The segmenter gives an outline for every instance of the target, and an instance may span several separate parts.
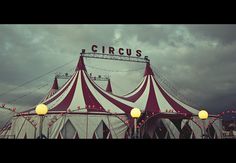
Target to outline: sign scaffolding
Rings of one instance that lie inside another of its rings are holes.
[[[100,59],[115,60],[122,61],[135,62],[144,63],[148,63],[151,61],[148,58],[148,56],[143,57],[145,58],[130,56],[118,55],[114,54],[110,55],[112,54],[99,53],[89,52],[85,52],[85,50],[82,50],[81,55],[82,56],[86,58],[93,58]]]

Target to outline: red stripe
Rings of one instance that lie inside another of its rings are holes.
[[[104,97],[119,108],[123,111],[129,115],[130,115],[130,110],[131,112],[132,107],[131,107],[116,100],[106,94],[99,89],[98,88],[91,80],[88,76],[89,75],[85,72],[86,75],[88,79],[95,89]],[[107,110],[111,108],[106,108]]]
[[[61,94],[64,93],[64,92],[69,86],[70,85],[76,75],[76,73],[74,75],[71,80],[68,80],[68,82],[65,83],[65,86],[68,83],[68,85],[59,93],[51,99],[47,101],[44,104],[46,105],[52,102],[53,101],[58,98]],[[69,83],[68,82],[69,82]]]
[[[168,102],[176,112],[191,114],[193,114],[187,110],[172,99],[162,88],[158,83],[154,77],[154,80],[158,87],[161,93]]]
[[[153,113],[151,112],[158,113],[160,112],[159,104],[158,106],[157,98],[155,94],[154,86],[153,85],[152,76],[149,76],[150,80],[150,85],[148,98],[147,103],[145,108],[145,112],[146,111],[149,113]]]
[[[112,93],[112,89],[110,81],[110,80],[109,78],[108,83],[106,89],[107,92]]]
[[[67,95],[60,104],[59,104],[55,107],[50,110],[52,111],[66,111],[71,103],[72,100],[74,96],[75,91],[77,84],[78,78],[78,74],[77,72],[76,78],[74,82],[72,87]]]
[[[58,86],[58,82],[56,77],[55,76],[54,82],[52,88],[53,89],[58,89],[59,87]]]
[[[150,68],[150,63],[147,63],[146,66],[144,74],[144,76],[150,75],[154,76],[154,74],[151,67]]]
[[[75,76],[76,73],[74,73],[74,74],[71,78],[71,80],[69,80],[62,86],[63,90],[59,93],[49,100],[44,102],[42,101],[45,105],[47,105],[58,98],[63,92],[64,94],[64,92],[69,86],[73,80]],[[35,108],[36,106],[32,108],[24,112],[29,112],[35,110]],[[64,87],[67,83],[68,85],[65,87]]]
[[[93,111],[106,112],[104,108],[102,106],[96,99],[93,95],[89,88],[88,87],[85,81],[83,72],[81,72],[81,83],[82,87],[83,95],[85,102],[88,111]],[[89,106],[91,107],[88,107]]]

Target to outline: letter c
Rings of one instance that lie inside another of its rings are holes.
[[[125,53],[123,51],[125,50],[123,48],[119,48],[119,50],[118,50],[120,55],[123,55]]]
[[[97,45],[92,45],[92,50],[95,54],[97,51]],[[95,50],[95,48],[96,48],[96,49]]]

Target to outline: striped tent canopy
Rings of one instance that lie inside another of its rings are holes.
[[[49,109],[49,113],[73,111],[74,112],[102,112],[117,113],[121,113],[129,115],[131,110],[134,106],[132,102],[111,94],[112,91],[111,86],[108,82],[108,88],[105,90],[99,86],[92,80],[87,72],[84,62],[83,57],[81,56],[77,65],[75,71],[72,76],[60,89],[56,91],[56,87],[58,88],[57,82],[56,78],[52,88],[48,95],[43,102]],[[25,112],[33,113],[35,108],[34,106],[33,108]]]
[[[190,106],[187,105],[174,97],[170,94],[163,88],[155,77],[149,62],[148,64],[147,62],[146,67],[144,73],[144,77],[143,79],[136,89],[130,93],[122,97],[124,99],[134,103],[135,106],[139,108],[143,111],[149,113],[154,113],[173,112],[189,114],[197,114],[199,111]]]

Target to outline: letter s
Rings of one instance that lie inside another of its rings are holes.
[[[136,55],[137,57],[141,57],[142,53],[141,55],[142,51],[140,50],[136,50]]]

